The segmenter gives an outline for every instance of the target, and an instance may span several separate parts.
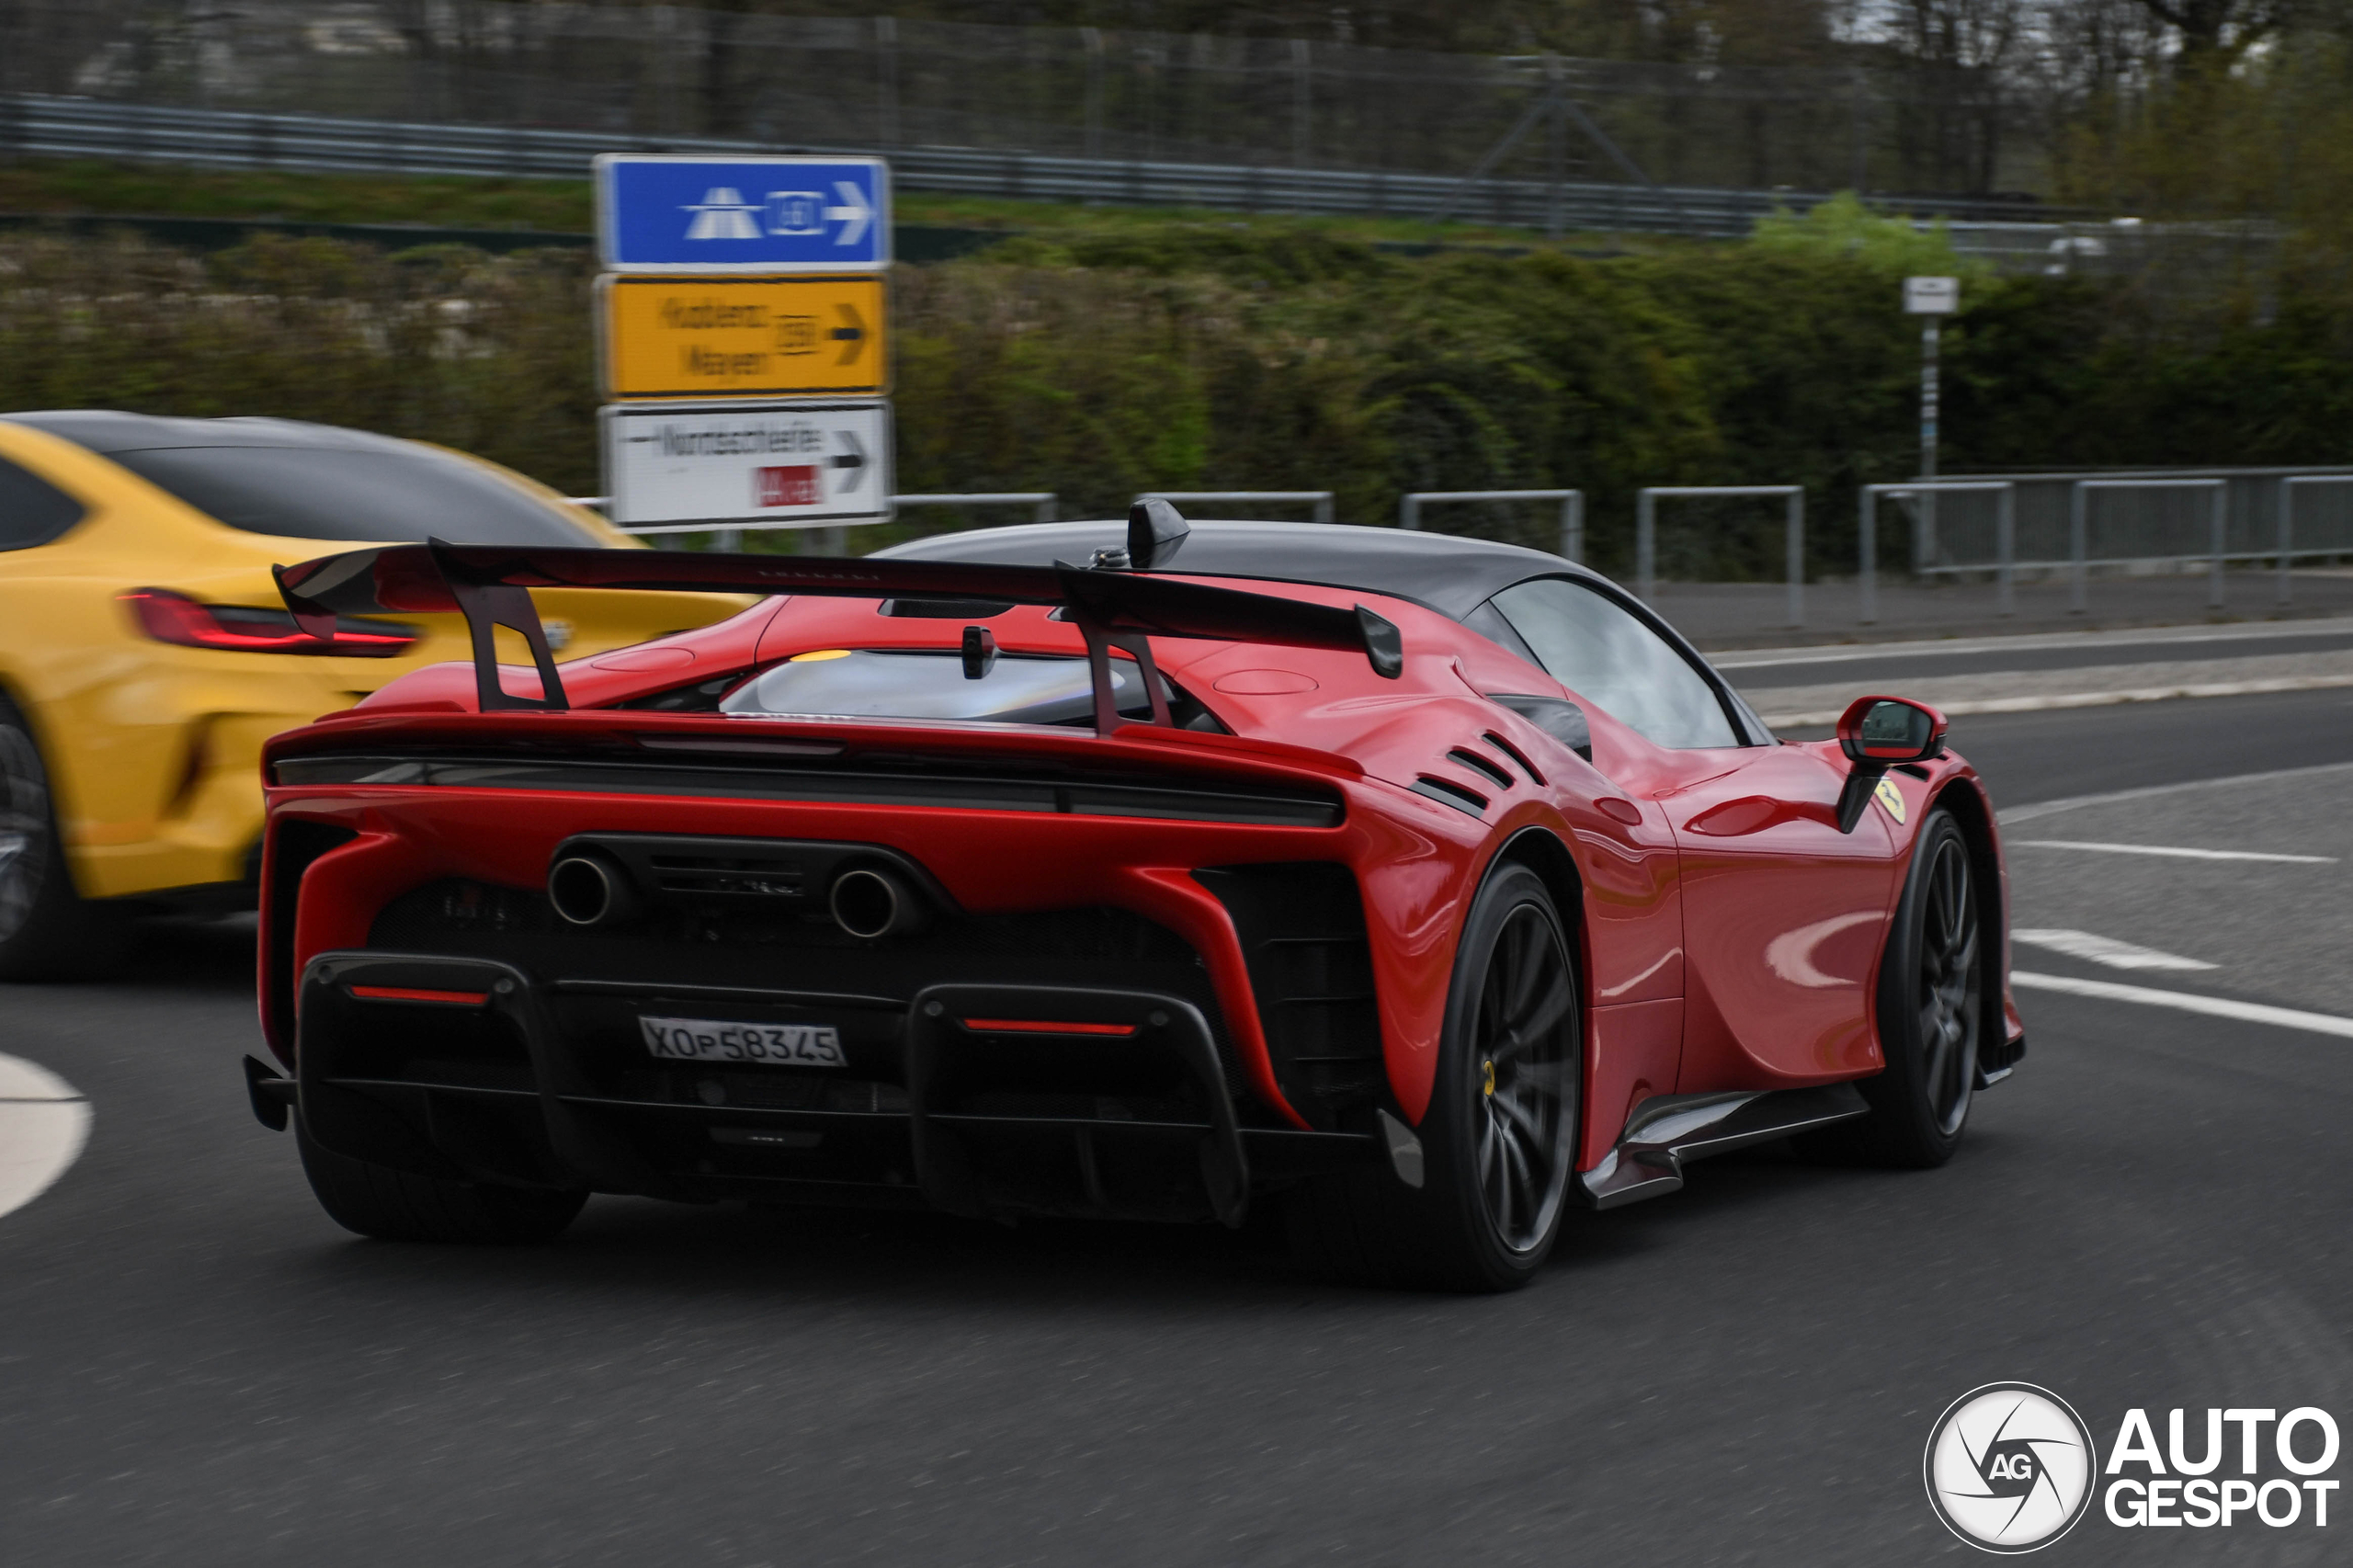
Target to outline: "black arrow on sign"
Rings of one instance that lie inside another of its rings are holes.
[[[847,324],[832,328],[831,338],[845,345],[836,365],[848,366],[862,354],[866,337],[862,318],[850,304],[841,303],[835,307]]]
[[[841,487],[840,494],[847,494],[857,490],[862,479],[866,461],[864,448],[854,433],[847,429],[835,432],[851,450],[833,457],[830,465],[836,469],[852,471]]]

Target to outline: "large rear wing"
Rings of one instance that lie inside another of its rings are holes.
[[[481,710],[564,710],[570,705],[529,588],[722,592],[1059,606],[1086,642],[1097,729],[1105,733],[1120,725],[1109,663],[1112,650],[1123,651],[1141,665],[1157,723],[1171,722],[1148,638],[1165,636],[1358,652],[1386,679],[1403,674],[1402,639],[1396,625],[1359,604],[1353,610],[1103,566],[1036,567],[909,560],[799,558],[700,552],[452,545],[437,540],[422,544],[359,550],[273,569],[283,598],[299,623],[314,637],[332,638],[337,614],[461,613],[468,621]],[[508,692],[501,684],[494,641],[498,625],[522,635],[537,665],[541,696]]]

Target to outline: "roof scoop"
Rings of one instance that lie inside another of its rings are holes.
[[[1189,535],[1189,526],[1175,506],[1165,500],[1146,499],[1132,503],[1127,525],[1127,551],[1131,570],[1148,570],[1165,567],[1174,559]]]

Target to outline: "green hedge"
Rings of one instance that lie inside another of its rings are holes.
[[[1902,275],[1955,267],[1942,243],[1840,208],[1768,225],[1753,242],[1587,257],[1552,250],[1402,256],[1302,233],[1268,237],[1200,225],[1059,244],[1020,239],[971,259],[896,273],[898,484],[904,491],[1055,490],[1067,515],[1114,515],[1138,489],[1336,489],[1345,520],[1386,522],[1404,490],[1582,486],[1591,498],[1593,558],[1622,570],[1631,549],[1631,490],[1643,483],[1805,483],[1813,494],[1814,565],[1834,574],[1851,561],[1854,486],[1910,473],[1916,443],[1917,325],[1896,307]],[[201,259],[138,243],[32,236],[0,242],[0,384],[11,407],[106,406],[198,415],[276,414],[362,426],[472,449],[577,494],[597,487],[587,260],[574,252],[377,251],[326,241],[265,241]],[[2040,464],[2353,462],[2353,309],[2341,295],[2274,281],[2262,290],[2185,290],[2173,280],[1972,277],[1947,335],[1946,471]],[[1725,512],[1683,570],[1715,576],[1773,575],[1779,559],[1768,507]],[[1532,508],[1446,514],[1444,525],[1543,542],[1550,522]]]

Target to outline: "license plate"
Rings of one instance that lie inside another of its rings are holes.
[[[644,1041],[651,1054],[661,1059],[818,1067],[838,1067],[845,1064],[837,1029],[831,1026],[801,1024],[771,1024],[642,1017],[639,1020]]]

